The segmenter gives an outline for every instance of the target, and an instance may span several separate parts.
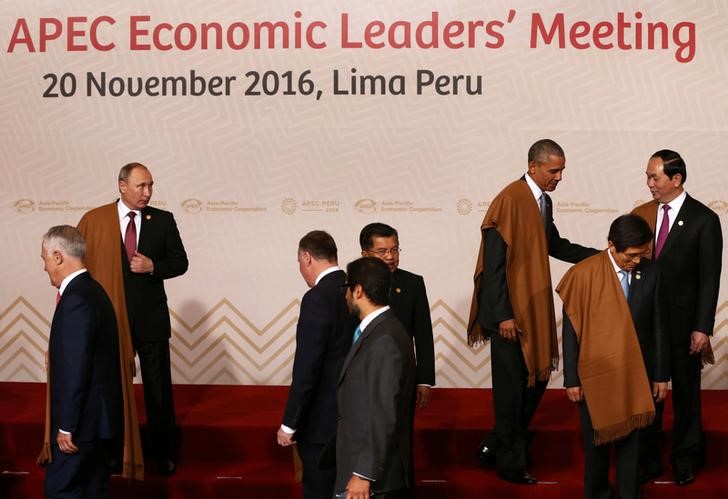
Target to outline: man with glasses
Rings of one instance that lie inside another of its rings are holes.
[[[370,495],[387,499],[401,499],[408,496],[407,486],[411,486],[412,427],[415,390],[415,361],[410,338],[402,325],[388,306],[392,276],[387,266],[377,257],[364,257],[351,262],[347,267],[346,299],[350,312],[361,321],[350,338],[353,343],[342,368],[337,387],[338,418],[336,444],[336,497],[348,499],[368,499]]]
[[[528,153],[528,169],[524,176],[508,185],[493,199],[481,225],[482,239],[474,277],[474,290],[468,326],[468,341],[472,345],[489,339],[491,344],[491,363],[495,427],[482,444],[476,456],[483,465],[494,461],[500,478],[518,484],[534,484],[538,481],[527,471],[527,429],[545,390],[552,371],[558,364],[558,348],[549,261],[549,255],[574,264],[599,251],[574,244],[561,237],[553,221],[552,199],[545,193],[554,191],[561,180],[565,164],[564,150],[554,140],[542,139],[532,145]]]
[[[639,497],[640,481],[638,475],[640,452],[640,429],[648,426],[655,416],[655,405],[665,399],[669,377],[668,341],[664,321],[664,302],[659,294],[660,272],[657,264],[643,258],[649,251],[653,231],[640,216],[623,214],[612,223],[609,231],[607,250],[581,262],[570,269],[556,288],[564,303],[563,326],[564,383],[569,400],[578,404],[582,429],[584,452],[584,496],[589,499],[610,497],[609,472],[610,447],[616,447],[616,492],[621,499],[635,499]]]
[[[435,385],[435,362],[432,327],[429,304],[424,281],[421,276],[399,268],[400,249],[397,229],[383,223],[370,223],[361,230],[360,235],[361,255],[377,257],[386,263],[392,274],[392,283],[390,295],[390,305],[395,314],[414,341],[417,365],[417,407],[423,409],[429,400],[431,387]]]
[[[303,495],[305,499],[328,499],[332,497],[336,470],[319,468],[319,461],[326,444],[333,440],[337,423],[336,386],[343,362],[352,343],[352,337],[357,321],[349,314],[342,287],[346,276],[337,264],[337,249],[334,239],[325,231],[315,230],[305,235],[299,242],[297,257],[300,272],[309,289],[302,298],[296,333],[296,347],[290,391],[281,426],[277,432],[277,442],[282,446],[297,445],[303,466]]]

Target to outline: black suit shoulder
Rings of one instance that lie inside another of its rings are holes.
[[[414,341],[417,360],[417,383],[427,385],[434,386],[436,381],[435,368],[434,342],[429,302],[423,277],[403,269],[397,268],[392,276],[392,289],[390,293],[390,303],[391,309]]]
[[[283,418],[283,424],[296,430],[297,440],[315,443],[327,443],[334,435],[336,424],[336,386],[343,362],[351,345],[353,332],[358,321],[350,315],[340,286],[345,282],[345,272],[338,270],[323,277],[318,284],[307,291],[302,299],[296,333],[296,348],[292,376],[292,381]]]

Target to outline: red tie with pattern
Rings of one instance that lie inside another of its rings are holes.
[[[56,304],[57,306],[61,299],[61,296],[60,291],[57,291],[56,302]]]
[[[667,238],[669,231],[669,217],[668,212],[670,209],[670,205],[664,204],[662,210],[663,208],[663,217],[662,221],[656,241],[654,255],[655,259],[659,258],[659,256],[663,248]]]
[[[129,263],[133,257],[136,250],[137,240],[137,232],[135,223],[134,219],[136,215],[135,211],[131,211],[127,214],[130,219],[126,229],[124,241],[127,256]]]

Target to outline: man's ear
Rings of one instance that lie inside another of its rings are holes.
[[[357,299],[361,299],[364,294],[363,288],[361,284],[355,284],[354,288],[352,290],[352,296]]]
[[[53,261],[57,264],[55,265],[60,265],[63,261],[63,254],[57,249],[53,251]]]

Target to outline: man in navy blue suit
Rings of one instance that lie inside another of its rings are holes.
[[[291,385],[282,424],[277,433],[277,440],[280,445],[287,446],[296,443],[303,465],[303,495],[305,499],[330,499],[333,494],[335,469],[322,469],[319,465],[322,452],[335,436],[337,421],[336,388],[343,363],[352,343],[352,336],[358,322],[349,312],[342,289],[346,276],[337,264],[337,249],[334,239],[325,231],[315,230],[307,234],[300,240],[297,255],[300,273],[310,288],[302,298],[296,334],[296,348]]]
[[[52,285],[58,289],[58,301],[51,326],[48,357],[49,367],[50,399],[51,461],[46,468],[45,493],[48,498],[110,497],[109,483],[112,443],[122,432],[122,407],[117,326],[113,307],[105,291],[90,275],[84,267],[85,241],[75,228],[66,225],[53,227],[42,237],[41,257]]]

